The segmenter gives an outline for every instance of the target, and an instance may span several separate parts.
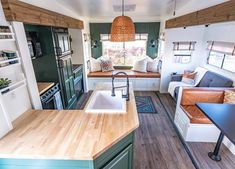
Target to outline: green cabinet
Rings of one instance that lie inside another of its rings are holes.
[[[74,84],[74,78],[72,69],[72,65],[71,56],[67,56],[59,59],[59,67],[61,79],[61,84],[63,84],[64,85],[62,91],[62,96],[63,94],[65,108],[69,109],[73,109],[75,105],[76,99]]]
[[[133,156],[134,132],[132,132],[117,143],[115,144],[95,159],[93,160],[62,160],[40,159],[20,159],[4,158],[0,158],[0,169],[132,169],[133,167]]]
[[[130,145],[120,153],[112,160],[106,165],[101,169],[132,169],[132,158],[133,148],[132,144]]]

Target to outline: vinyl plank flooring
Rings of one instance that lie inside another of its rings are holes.
[[[137,169],[195,169],[189,157],[175,131],[167,115],[165,110],[160,101],[154,92],[135,92],[135,96],[151,96],[153,100],[155,106],[158,113],[156,114],[139,114],[140,123],[140,127],[137,129],[136,134],[134,156],[134,168]]]
[[[209,153],[207,152],[213,151],[215,146],[215,143],[189,142],[185,142],[185,143],[189,150],[191,154],[195,160],[197,164],[200,169],[235,169],[235,156],[230,152],[226,146],[222,145],[221,150],[222,161],[218,162],[216,162],[210,159],[207,154]],[[156,92],[157,96],[160,98],[162,104],[165,108],[168,114],[173,121],[174,119],[176,104],[174,100],[173,100],[169,94],[162,94],[158,92]]]

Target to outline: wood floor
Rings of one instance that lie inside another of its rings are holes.
[[[189,156],[185,154],[185,148],[177,142],[179,141],[178,136],[176,136],[176,130],[172,126],[172,120],[174,119],[175,109],[175,102],[169,94],[164,94],[156,93],[155,95],[151,92],[136,92],[135,95],[151,95],[153,99],[156,103],[157,110],[162,110],[157,114],[152,115],[150,114],[140,114],[140,127],[137,133],[137,138],[141,140],[153,140],[152,138],[161,136],[161,139],[154,139],[157,141],[163,139],[168,148],[167,150],[171,151],[171,154],[160,154],[164,157],[155,156],[155,154],[159,154],[159,148],[160,152],[163,151],[161,146],[156,148],[146,141],[144,144],[146,146],[146,150],[143,148],[138,148],[141,144],[136,138],[135,164],[137,168],[159,168],[164,169],[173,168],[171,169],[180,168],[192,168],[192,161],[188,160]],[[188,142],[184,142],[185,145],[196,164],[199,169],[235,169],[235,156],[223,145],[221,146],[221,150],[222,162],[215,162],[210,159],[207,155],[208,152],[213,150],[215,146],[215,143],[202,143]],[[147,151],[148,155],[153,161],[144,160],[142,166],[140,159],[144,157],[139,157],[139,153],[142,154],[141,151],[143,152]],[[178,160],[173,166],[167,165],[168,161],[164,161],[167,159],[172,163],[172,158],[177,158]],[[155,158],[162,158],[164,162],[159,163],[158,165],[154,163],[156,161]],[[180,152],[182,156],[176,157],[174,156]],[[144,134],[140,135],[142,131]],[[182,162],[181,166],[178,165]],[[176,139],[172,139],[173,136]],[[169,115],[167,117],[166,113]],[[167,127],[167,125],[171,127]],[[148,127],[150,128],[148,131]],[[157,166],[153,166],[153,164]]]
[[[135,148],[134,155],[134,169],[195,169],[189,157],[175,131],[171,123],[161,102],[157,96],[154,92],[135,92],[135,96],[151,96],[158,112],[158,114],[139,114],[140,123],[140,127],[136,130]]]

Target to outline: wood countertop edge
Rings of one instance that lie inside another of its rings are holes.
[[[107,147],[96,154],[94,156],[93,154],[92,160],[94,160],[110,148],[116,144],[131,133],[136,130],[139,126],[139,121],[138,124],[129,131],[127,132],[123,135],[114,141],[109,145],[105,146]]]
[[[37,84],[39,92],[40,95],[47,91],[49,89],[53,86],[54,86],[55,83],[51,82],[38,82]]]

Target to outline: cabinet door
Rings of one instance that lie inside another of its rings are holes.
[[[124,150],[120,153],[112,160],[105,166],[104,165],[103,169],[132,169],[132,165],[133,161],[132,157],[133,149],[132,144],[130,145]]]
[[[74,79],[72,71],[72,65],[71,58],[69,57],[65,58],[63,58],[63,72],[62,70],[64,85],[64,92],[66,107],[68,107],[73,103],[76,98],[74,86]]]

